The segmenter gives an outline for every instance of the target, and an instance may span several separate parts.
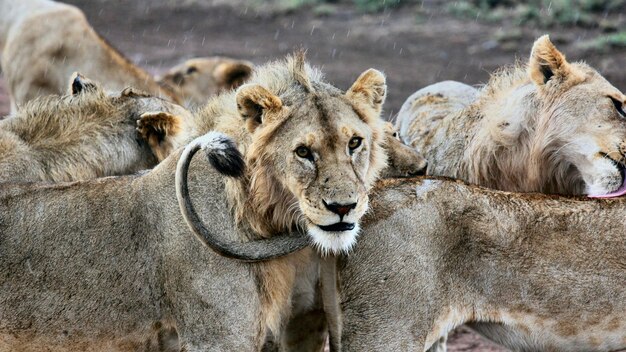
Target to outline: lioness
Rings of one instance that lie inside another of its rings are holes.
[[[178,105],[128,89],[117,94],[107,95],[98,84],[75,73],[70,84],[68,95],[42,97],[28,103],[14,115],[0,121],[0,182],[13,181],[49,181],[54,182],[83,180],[106,176],[129,174],[152,167],[188,140],[187,123],[193,120],[191,114]]]
[[[82,182],[54,184],[0,184],[0,239],[2,250],[0,258],[0,351],[137,351],[144,347],[142,340],[152,343],[155,330],[175,325],[187,351],[252,351],[263,337],[261,298],[264,282],[257,269],[216,255],[194,239],[181,217],[176,198],[174,175],[179,152],[150,171],[130,176],[104,178]],[[190,186],[192,195],[203,200],[200,215],[221,235],[236,237],[240,234],[228,219],[233,219],[227,206],[223,177],[206,164],[206,159],[192,164],[190,174],[197,181]],[[214,148],[209,154],[220,171],[241,172],[241,163],[237,163],[237,151],[227,138],[217,135],[212,139]],[[23,214],[36,214],[36,221]]]
[[[344,258],[341,268],[341,298],[344,314],[343,351],[425,351],[441,336],[460,324],[467,323],[487,337],[515,351],[616,351],[626,348],[626,231],[624,227],[625,199],[601,200],[500,192],[440,179],[417,179],[402,181],[381,181],[372,191],[370,213],[364,217],[362,233],[355,252]]]
[[[471,87],[455,82],[445,82],[427,87],[413,94],[402,107],[397,122],[403,140],[416,148],[429,160],[428,174],[448,176],[489,187],[508,191],[598,195],[610,193],[624,187],[624,155],[626,151],[626,115],[623,108],[626,96],[608,82],[595,70],[583,63],[569,63],[550,41],[547,35],[534,42],[528,65],[505,69],[493,76],[487,85],[478,92]]]
[[[183,103],[186,107],[197,107],[206,103],[208,98],[220,92],[236,88],[245,82],[250,76],[254,67],[249,61],[237,60],[224,57],[207,57],[205,58],[196,58],[188,60],[181,64],[174,67],[161,77],[157,78],[157,82],[161,85],[166,85],[170,87]]]
[[[626,203],[625,199],[595,200],[534,194],[514,194],[466,185],[459,181],[422,178],[418,179],[380,181],[372,192],[371,211],[364,217],[362,233],[356,250],[341,260],[341,300],[344,313],[342,343],[343,351],[425,351],[456,326],[467,323],[487,337],[513,350],[532,351],[616,351],[626,348],[626,257],[626,233],[623,222]]]
[[[0,51],[2,55],[0,64],[11,96],[11,111],[15,112],[18,107],[38,96],[64,93],[66,78],[74,71],[79,71],[89,77],[101,82],[106,89],[118,91],[126,87],[131,86],[178,103],[186,101],[193,95],[193,101],[204,99],[224,88],[229,88],[246,78],[245,71],[241,71],[244,63],[223,58],[216,59],[210,58],[199,60],[198,71],[183,84],[170,85],[166,80],[158,82],[148,73],[130,61],[114,48],[91,27],[81,10],[73,6],[48,0],[0,0]],[[208,67],[214,62],[219,62],[215,70],[209,72]]]

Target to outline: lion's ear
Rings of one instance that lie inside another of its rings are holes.
[[[532,80],[536,85],[541,86],[545,84],[552,79],[557,79],[560,81],[564,81],[571,73],[571,68],[565,57],[551,42],[548,35],[544,35],[535,41],[531,53],[529,64],[529,73]]]
[[[121,91],[120,96],[123,97],[137,98],[138,97],[152,97],[152,95],[148,93],[133,87],[126,87]]]
[[[238,111],[242,117],[246,122],[248,130],[252,132],[260,125],[264,122],[264,116],[269,113],[274,112],[278,112],[282,107],[282,103],[281,99],[260,85],[252,84],[247,84],[240,87],[237,91],[236,98]]]
[[[97,89],[97,85],[92,81],[88,79],[79,73],[75,72],[71,75],[69,87],[69,91],[71,95],[77,95],[89,91],[93,91]]]
[[[177,147],[176,140],[179,135],[182,131],[182,118],[178,116],[165,112],[148,112],[142,114],[137,122],[137,130],[143,139],[147,141],[156,157],[160,161],[164,159]]]
[[[372,109],[375,113],[379,114],[382,110],[382,107],[385,100],[387,88],[384,73],[374,69],[369,69],[361,74],[346,93],[346,96],[352,101],[357,104],[362,104]]]
[[[234,89],[242,85],[251,75],[253,68],[252,64],[242,61],[227,61],[217,65],[213,71],[213,76],[220,86],[220,88],[227,89]]]

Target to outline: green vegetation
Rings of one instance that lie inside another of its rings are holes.
[[[604,14],[626,8],[626,0],[531,0],[527,1],[509,0],[466,0],[449,3],[446,10],[457,16],[466,18],[481,19],[489,21],[511,20],[517,24],[529,24],[544,27],[550,27],[558,25],[573,25],[589,27],[600,26]]]
[[[365,12],[378,12],[384,10],[385,8],[389,8],[396,7],[404,3],[408,3],[408,0],[351,0],[351,2],[355,4],[358,9]]]
[[[622,30],[622,31],[606,35],[603,35],[593,39],[585,41],[580,42],[576,45],[583,50],[599,52],[606,52],[611,49],[618,48],[626,48],[626,30]]]

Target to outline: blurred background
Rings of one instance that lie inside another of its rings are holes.
[[[307,48],[309,61],[322,67],[328,80],[344,90],[360,73],[371,66],[383,70],[388,76],[389,94],[384,114],[391,119],[410,94],[423,86],[443,80],[458,80],[472,85],[484,83],[495,68],[528,58],[533,40],[545,33],[549,33],[554,43],[571,60],[585,60],[597,69],[622,91],[626,90],[626,0],[469,0],[463,1],[409,0],[165,0],[67,0],[83,10],[94,28],[131,60],[153,73],[160,73],[185,59],[197,56],[222,55],[246,59],[258,64],[281,57],[299,47]],[[0,82],[0,114],[5,115],[9,109],[6,91]]]
[[[220,55],[249,60],[257,64],[281,57],[300,47],[307,48],[309,61],[323,68],[328,81],[345,90],[361,72],[372,66],[387,73],[389,93],[384,113],[387,118],[393,118],[406,98],[421,87],[443,80],[456,80],[473,85],[485,83],[496,68],[528,59],[533,41],[546,32],[569,60],[587,62],[597,69],[620,90],[626,90],[626,0],[468,0],[464,1],[410,0],[249,0],[67,0],[83,10],[94,28],[132,61],[156,75],[190,57]],[[451,338],[448,351],[505,351],[461,327]],[[4,83],[0,78],[0,117],[8,113],[9,103]]]

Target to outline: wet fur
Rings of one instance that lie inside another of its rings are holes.
[[[623,284],[626,280],[626,263],[623,254],[626,249],[626,233],[622,224],[626,203],[623,199],[597,201],[586,198],[567,198],[534,194],[514,194],[469,186],[457,181],[424,178],[411,180],[382,181],[372,192],[372,211],[364,220],[363,232],[356,251],[343,259],[341,270],[341,295],[344,314],[343,351],[381,350],[406,351],[424,351],[435,341],[457,325],[469,323],[487,336],[513,350],[576,351],[614,351],[626,348],[626,298]]]
[[[129,174],[152,167],[187,139],[183,119],[190,118],[182,108],[153,97],[136,96],[127,91],[120,94],[107,95],[96,83],[89,83],[89,87],[75,94],[43,97],[30,102],[14,115],[0,121],[0,181],[43,181],[56,182],[82,180],[108,176]],[[173,125],[163,126],[153,119],[144,119],[144,112],[158,110],[158,116],[166,116]],[[164,145],[154,140],[154,127],[169,135],[168,145]],[[151,131],[137,130],[137,123]]]
[[[0,235],[3,246],[0,267],[6,289],[0,293],[0,350],[94,351],[136,351],[139,346],[156,343],[158,335],[176,328],[184,351],[252,351],[260,349],[265,337],[266,326],[260,318],[262,309],[261,286],[269,283],[258,279],[265,276],[288,281],[290,257],[271,265],[242,264],[215,254],[193,237],[181,216],[176,200],[174,174],[178,157],[177,152],[149,172],[132,176],[103,178],[97,180],[53,185],[37,184],[25,185],[5,184],[0,187],[0,222],[4,225]],[[211,168],[204,157],[197,157],[190,165],[190,193],[202,219],[210,229],[231,240],[237,240],[242,236],[232,222],[223,219],[232,219],[225,190],[224,177]],[[22,216],[29,213],[36,214],[38,221]],[[282,294],[289,296],[288,285],[281,284],[285,289]]]
[[[493,75],[488,83],[479,91],[458,82],[443,82],[429,86],[413,94],[404,104],[399,114],[397,123],[403,140],[424,154],[430,163],[428,174],[454,177],[487,187],[511,191],[569,194],[607,193],[616,189],[622,182],[617,168],[611,168],[610,161],[601,159],[601,153],[609,154],[616,161],[624,160],[623,145],[626,138],[626,124],[610,104],[609,95],[626,102],[626,97],[589,66],[583,63],[568,63],[545,35],[536,41],[528,64],[518,64],[501,70]],[[552,70],[548,76],[542,76],[547,69]]]

